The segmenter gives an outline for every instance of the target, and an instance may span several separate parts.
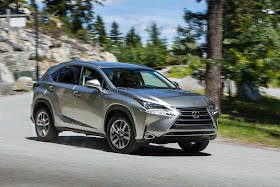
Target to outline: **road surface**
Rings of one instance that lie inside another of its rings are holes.
[[[21,95],[0,97],[0,186],[120,186],[280,186],[280,153],[279,149],[271,148],[263,148],[224,142],[219,140],[212,141],[207,149],[201,153],[197,154],[187,154],[180,150],[176,143],[165,146],[154,145],[142,148],[137,154],[131,155],[124,155],[111,152],[103,138],[90,137],[86,137],[81,134],[69,133],[62,133],[59,139],[56,143],[45,143],[36,140],[35,135],[34,128],[29,118],[29,108],[31,100],[31,93]]]

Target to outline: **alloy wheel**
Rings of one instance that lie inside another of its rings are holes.
[[[49,116],[45,111],[41,111],[37,116],[36,123],[36,128],[38,129],[36,129],[38,133],[41,137],[46,137],[49,131],[50,125],[50,121]]]
[[[130,128],[127,122],[121,119],[120,120],[116,120],[112,125],[110,129],[110,139],[114,147],[115,147],[118,149],[123,149],[129,144],[130,140],[131,132],[130,133]]]

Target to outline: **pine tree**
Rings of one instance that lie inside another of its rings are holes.
[[[66,17],[70,18],[64,20],[69,20],[72,26],[72,31],[76,32],[81,29],[84,29],[84,25],[86,25],[86,29],[91,30],[93,29],[93,25],[92,21],[94,17],[93,15],[94,13],[93,9],[95,4],[99,4],[102,5],[102,3],[100,3],[104,0],[43,0],[46,5],[46,6],[45,10],[50,14],[57,11],[57,15],[61,17],[68,18]]]
[[[206,33],[206,26],[207,22],[205,13],[199,12],[195,13],[185,9],[184,14],[184,19],[186,23],[186,26],[178,26],[177,31],[177,35],[173,43],[172,47],[172,51],[174,55],[179,55],[181,56],[190,53],[194,55],[202,57],[205,46],[204,44],[198,45],[198,41],[202,39],[202,38]]]
[[[161,39],[160,41],[159,37],[161,34],[159,30],[159,28],[158,28],[156,23],[152,23],[146,30],[149,34],[149,39],[150,37],[149,41],[153,44],[151,45],[158,46],[161,44]]]
[[[138,45],[142,45],[141,43],[141,39],[140,35],[136,34],[135,28],[133,27],[132,27],[127,34],[125,40],[127,46],[131,46],[136,47]]]
[[[98,15],[95,23],[94,24],[94,31],[97,42],[101,45],[104,46],[108,45],[109,43],[108,37],[106,31],[102,17],[99,15]]]
[[[149,34],[149,38],[148,43],[146,47],[146,56],[145,61],[146,65],[153,67],[160,66],[164,64],[165,64],[167,54],[168,54],[167,46],[165,40],[161,39],[160,36],[161,34],[159,29],[156,23],[152,23],[146,30]]]
[[[72,12],[73,6],[71,2],[73,2],[70,0],[44,0],[44,4],[46,5],[45,10],[46,11],[51,14],[57,11],[56,15],[63,17],[66,17],[68,12],[69,13]]]
[[[113,22],[111,26],[110,37],[110,42],[112,46],[116,46],[121,43],[122,37],[121,38],[121,33],[119,31],[119,27],[117,23],[115,22]]]
[[[17,4],[16,5],[16,10],[17,14],[19,11],[19,7],[20,7],[19,3],[24,4],[28,3],[27,2],[26,0],[4,0],[2,1],[8,4],[13,3]]]

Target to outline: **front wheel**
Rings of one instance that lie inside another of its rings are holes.
[[[208,146],[209,142],[210,141],[204,141],[202,142],[178,142],[179,146],[186,152],[199,152],[203,150]]]
[[[133,127],[129,119],[126,115],[122,114],[118,114],[110,119],[107,128],[107,140],[110,147],[114,152],[123,153],[131,153],[136,151],[139,147],[135,139],[135,135]]]

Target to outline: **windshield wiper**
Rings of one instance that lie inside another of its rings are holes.
[[[139,85],[135,87],[140,88],[154,89],[158,88],[158,87],[151,85],[140,85],[142,86]]]

